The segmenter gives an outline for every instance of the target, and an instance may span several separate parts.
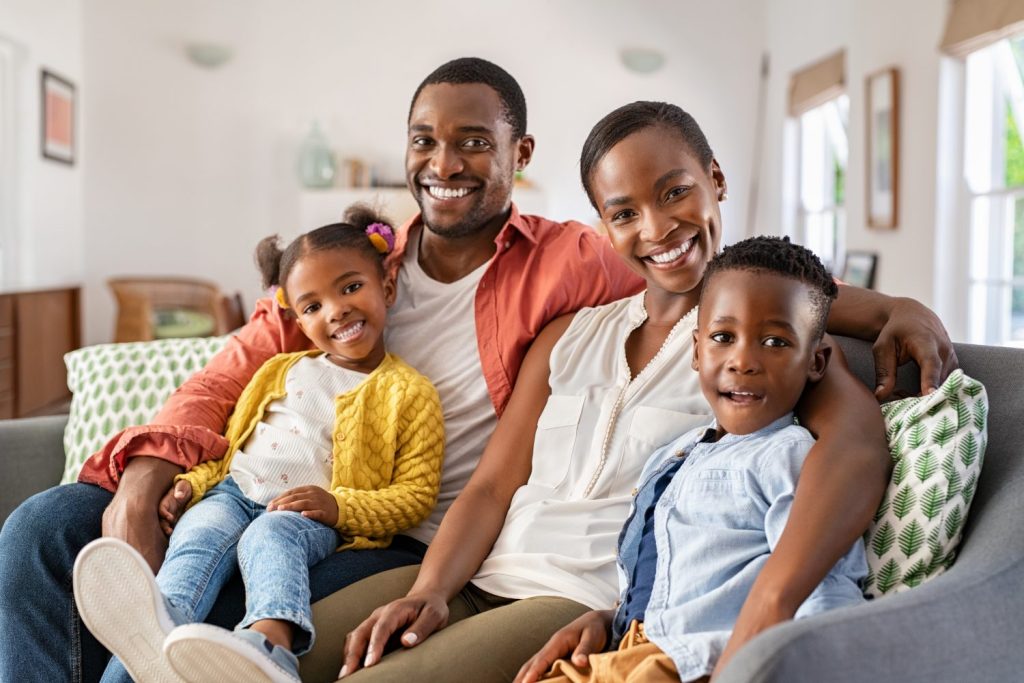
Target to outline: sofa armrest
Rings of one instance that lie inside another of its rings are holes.
[[[0,483],[0,524],[24,500],[36,493],[59,484],[65,462],[63,443],[64,428],[69,418],[65,415],[0,421]]]

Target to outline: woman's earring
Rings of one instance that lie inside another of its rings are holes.
[[[720,196],[719,201],[726,201],[728,198],[728,193],[723,191]]]

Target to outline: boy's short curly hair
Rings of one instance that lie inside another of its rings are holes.
[[[778,274],[800,281],[809,287],[816,320],[815,338],[820,339],[824,334],[832,301],[838,297],[838,288],[833,278],[817,256],[807,248],[791,242],[788,237],[756,236],[736,243],[727,247],[710,261],[705,271],[702,287],[702,295],[715,275],[723,271],[736,270],[764,271]]]

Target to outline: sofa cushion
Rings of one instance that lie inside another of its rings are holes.
[[[65,465],[61,483],[75,482],[83,463],[93,453],[97,451],[116,433],[129,426],[146,424],[154,417],[171,393],[192,374],[204,366],[226,343],[227,337],[205,337],[97,345],[75,350],[65,355],[69,388],[73,395],[68,422],[64,433]]]
[[[869,567],[865,593],[874,597],[906,590],[942,573],[951,565],[978,482],[986,444],[988,403],[982,384],[956,369],[939,389],[928,396],[907,398],[881,405],[894,466],[889,486],[865,540]]]

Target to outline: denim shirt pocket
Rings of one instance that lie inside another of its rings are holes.
[[[563,483],[570,468],[579,422],[584,406],[585,396],[551,395],[538,421],[533,452],[532,470],[529,483],[554,488]]]
[[[679,490],[676,504],[690,522],[704,526],[718,526],[737,529],[757,528],[763,525],[763,511],[758,509],[756,503],[747,488],[745,470],[706,466],[688,474],[684,484]]]

